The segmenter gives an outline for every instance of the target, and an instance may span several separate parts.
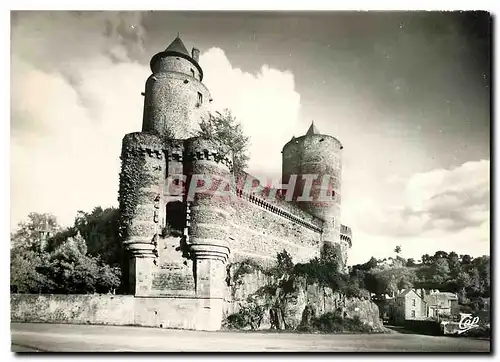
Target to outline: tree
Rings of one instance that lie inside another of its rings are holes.
[[[437,259],[436,259],[434,263],[432,268],[433,276],[433,281],[437,284],[443,284],[447,282],[449,278],[449,275],[450,271],[447,259],[441,257]]]
[[[111,267],[102,263],[99,258],[94,257],[87,254],[87,246],[83,237],[79,233],[74,237],[70,237],[52,253],[50,255],[47,265],[41,269],[43,274],[52,279],[53,283],[53,292],[60,293],[107,293],[119,286],[121,273],[119,269]]]
[[[32,250],[40,250],[42,237],[42,232],[46,232],[55,233],[60,231],[60,227],[57,223],[56,218],[52,214],[31,212],[28,216],[26,220],[19,223],[18,228],[14,233],[11,233],[11,248],[20,248]]]
[[[428,254],[423,254],[421,260],[424,265],[429,265],[433,263],[434,259],[433,257]]]
[[[402,249],[400,245],[399,245],[395,247],[394,252],[399,255],[401,253]]]
[[[472,257],[470,255],[466,254],[462,255],[460,255],[462,265],[467,265],[471,263],[472,261]]]
[[[233,162],[233,171],[236,172],[242,171],[247,167],[247,163],[249,159],[247,152],[249,144],[249,137],[245,136],[243,132],[242,126],[231,113],[227,108],[221,112],[216,112],[216,115],[209,114],[208,118],[201,121],[200,128],[194,135],[210,140],[213,140],[216,146],[222,154],[231,155]]]
[[[47,293],[52,290],[53,284],[49,277],[40,272],[41,268],[46,265],[47,255],[41,255],[33,250],[17,248],[13,253],[11,249],[10,266],[10,289],[11,293]]]
[[[91,213],[78,211],[74,224],[75,233],[78,232],[84,239],[88,249],[88,253],[93,256],[98,257],[104,262],[111,266],[121,266],[124,260],[124,249],[118,234],[119,210],[115,208],[110,208],[104,209],[101,207],[95,207]]]
[[[471,283],[471,278],[469,274],[463,271],[459,272],[456,279],[457,291],[462,302],[465,300],[466,296],[466,292],[469,287],[470,287]]]
[[[18,230],[12,234],[11,261],[11,292],[20,293],[91,293],[95,292],[104,293],[116,288],[120,283],[121,272],[119,267],[107,265],[99,255],[89,255],[87,242],[75,228],[60,230],[55,217],[42,214],[31,213],[26,222],[20,223]],[[46,248],[40,248],[40,240],[39,229],[46,230],[48,225],[53,230],[59,231],[49,239]]]
[[[407,261],[406,266],[408,267],[412,267],[416,266],[416,263],[414,259],[412,258],[411,258],[407,259]]]
[[[450,274],[454,277],[458,275],[458,274],[461,270],[461,265],[459,255],[454,252],[450,252],[447,257],[448,263],[450,270]]]

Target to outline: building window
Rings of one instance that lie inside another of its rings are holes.
[[[415,310],[412,310],[411,313],[411,317],[413,318],[417,317],[416,316]]]
[[[198,103],[201,105],[203,102],[203,96],[199,91],[198,93]]]
[[[195,77],[195,73],[193,69],[190,69],[193,79]]]
[[[412,306],[415,307],[416,305],[416,300],[414,299],[412,299]]]

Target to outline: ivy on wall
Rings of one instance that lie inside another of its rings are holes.
[[[121,240],[126,240],[128,236],[129,227],[137,209],[139,197],[140,189],[148,184],[149,180],[143,173],[146,163],[145,156],[137,149],[130,147],[124,147],[121,158],[122,162],[122,170],[120,174],[119,197],[119,204],[120,218],[118,223],[119,235]]]

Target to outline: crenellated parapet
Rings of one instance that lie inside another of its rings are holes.
[[[229,151],[224,147],[211,140],[204,139],[197,137],[196,138],[192,138],[185,141],[185,156],[186,162],[199,161],[211,161],[218,165],[223,166],[229,170],[232,168],[232,160]]]
[[[236,188],[236,196],[246,200],[251,203],[256,205],[271,213],[275,214],[294,223],[319,233],[323,228],[311,222],[309,222],[298,216],[270,202],[259,197],[252,193],[246,192],[240,188]]]
[[[349,245],[349,248],[352,247],[352,232],[351,228],[345,225],[341,225],[340,236],[341,240]]]
[[[166,145],[167,151],[167,161],[183,162],[184,158],[184,141],[182,140],[169,140]]]

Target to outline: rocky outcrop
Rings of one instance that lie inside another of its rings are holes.
[[[379,317],[379,311],[377,305],[370,300],[362,298],[346,297],[327,288],[314,284],[308,284],[306,278],[294,278],[274,289],[268,285],[258,288],[258,281],[264,281],[263,275],[248,274],[243,277],[245,283],[231,286],[232,296],[237,297],[228,302],[228,306],[226,316],[235,315],[239,313],[239,317],[243,319],[245,314],[252,315],[253,325],[250,329],[274,329],[283,330],[310,329],[314,320],[327,313],[331,312],[347,319],[358,319],[365,325],[375,332],[384,330],[382,322]],[[251,291],[251,294],[244,293]]]

